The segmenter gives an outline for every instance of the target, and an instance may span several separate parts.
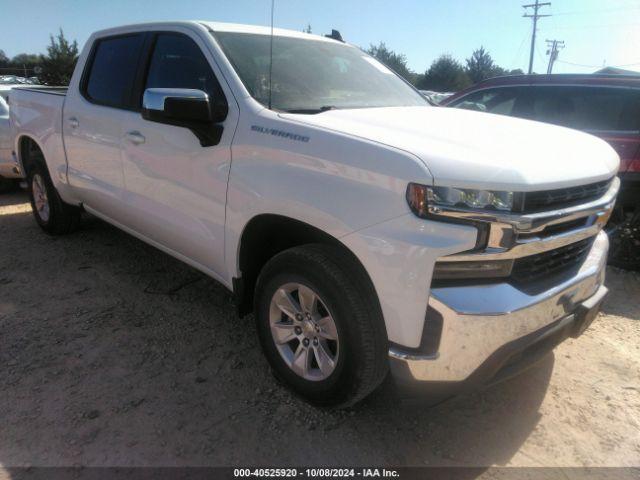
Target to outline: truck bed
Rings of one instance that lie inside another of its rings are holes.
[[[49,94],[53,95],[66,96],[69,87],[63,86],[32,86],[30,87],[16,87],[15,90],[27,91],[31,91],[33,92]]]

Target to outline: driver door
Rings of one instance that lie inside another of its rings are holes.
[[[130,206],[130,222],[140,234],[177,254],[193,265],[218,276],[224,276],[224,236],[226,191],[231,159],[231,142],[238,116],[235,102],[227,102],[229,109],[219,142],[214,146],[203,147],[194,133],[187,128],[144,120],[139,112],[129,112],[124,119],[121,149],[123,162],[125,203]],[[203,90],[211,99],[231,98],[231,93],[221,87],[210,53],[197,37],[177,32],[156,32],[153,36],[142,92],[148,88],[185,88]]]

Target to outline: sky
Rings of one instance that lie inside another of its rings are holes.
[[[524,10],[521,5],[536,0],[322,0],[275,0],[274,23],[276,27],[301,30],[310,23],[313,33],[325,34],[336,28],[347,42],[363,47],[382,42],[395,51],[406,55],[409,67],[422,74],[439,54],[448,53],[462,62],[475,49],[484,45],[499,66],[510,69],[519,68],[527,71],[532,25],[531,19],[522,17]],[[271,0],[0,0],[0,48],[10,57],[20,53],[45,53],[50,34],[62,27],[68,39],[76,39],[81,47],[93,31],[108,27],[148,21],[194,19],[265,25],[270,23]],[[551,6],[542,7],[540,13],[553,15],[539,20],[533,71],[547,72],[546,39],[564,40],[565,45],[554,68],[554,73],[591,73],[606,64],[640,71],[640,0],[551,0]]]

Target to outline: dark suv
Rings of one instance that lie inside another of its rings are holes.
[[[481,82],[456,94],[442,102],[443,106],[468,109],[512,116],[555,124],[588,132],[605,140],[617,151],[621,159],[619,175],[622,183],[615,216],[610,223],[611,251],[611,263],[628,268],[640,268],[640,75],[588,75],[569,74],[565,75],[526,75],[499,77]]]

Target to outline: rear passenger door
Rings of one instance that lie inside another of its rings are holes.
[[[145,33],[134,33],[96,39],[88,57],[78,90],[69,93],[65,101],[62,120],[65,145],[68,162],[69,181],[86,207],[117,221],[121,221],[126,207],[122,202],[122,194],[124,183],[120,145],[125,113],[135,108],[132,91],[145,39]]]
[[[188,31],[155,32],[151,35],[147,57],[136,104],[140,108],[144,90],[150,88],[198,89],[227,104],[228,114],[222,126],[222,136],[217,144],[203,147],[194,133],[187,128],[148,121],[135,111],[124,114],[121,144],[125,183],[125,197],[129,210],[129,221],[140,233],[215,275],[225,276],[224,249],[224,235],[226,191],[231,159],[231,142],[238,119],[237,105],[224,82],[206,43]]]

